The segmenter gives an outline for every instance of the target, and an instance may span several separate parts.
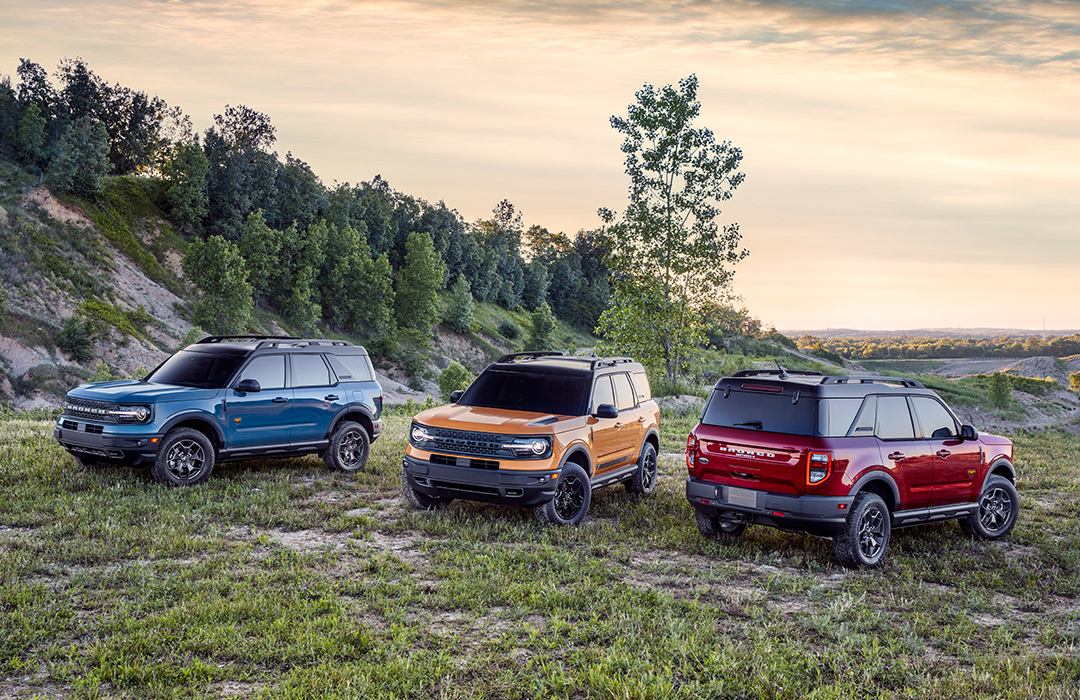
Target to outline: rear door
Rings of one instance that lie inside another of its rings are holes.
[[[898,487],[902,503],[897,504],[899,511],[929,505],[933,488],[935,457],[929,443],[917,436],[907,397],[900,395],[878,395],[877,400],[877,410],[874,435],[878,438],[883,465],[889,468]]]
[[[981,467],[982,455],[977,441],[964,441],[959,438],[959,426],[951,414],[939,400],[929,396],[913,396],[911,400],[922,437],[927,441],[934,456],[934,469],[931,505],[942,505],[975,501],[976,478]]]
[[[326,439],[332,419],[345,407],[348,399],[321,353],[294,353],[290,355],[291,371],[291,382],[294,394],[293,422],[290,441],[296,446],[315,442]]]

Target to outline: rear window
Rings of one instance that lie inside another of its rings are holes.
[[[773,393],[731,390],[726,399],[723,391],[714,391],[704,410],[701,422],[708,425],[768,432],[813,436],[816,429],[815,400],[804,397],[795,402],[795,396],[788,393]]]
[[[343,355],[333,354],[327,356],[339,379],[343,381],[369,381],[373,379],[373,374],[368,355]]]

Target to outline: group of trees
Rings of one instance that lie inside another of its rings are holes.
[[[1039,336],[1016,337],[1004,336],[980,338],[937,338],[908,336],[852,338],[821,338],[809,335],[801,336],[797,342],[799,349],[817,353],[828,352],[850,360],[871,359],[944,359],[977,357],[996,358],[1022,358],[1043,356],[1064,357],[1080,354],[1080,334],[1044,338]]]
[[[54,76],[58,88],[43,67],[23,58],[17,70],[18,84],[14,86],[10,76],[0,76],[0,154],[18,162],[60,191],[91,197],[101,190],[101,177],[107,174],[124,175],[152,170],[161,164],[176,142],[190,139],[190,122],[177,108],[171,108],[162,100],[117,84],[110,85],[92,72],[84,61],[78,58],[61,61]]]

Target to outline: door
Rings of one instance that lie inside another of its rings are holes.
[[[932,494],[935,457],[929,443],[917,436],[906,396],[878,396],[875,434],[878,439],[883,464],[892,474],[900,492],[901,503],[897,504],[897,511],[928,506]]]
[[[595,378],[589,410],[590,418],[592,449],[595,461],[594,472],[598,473],[610,469],[618,463],[617,454],[619,450],[619,444],[621,424],[618,417],[614,418],[600,418],[595,416],[597,409],[604,404],[615,406],[615,396],[610,377],[606,374]]]
[[[295,353],[290,355],[291,369],[291,384],[294,394],[293,422],[290,442],[294,445],[316,442],[326,438],[332,418],[347,404],[347,397],[320,353]]]
[[[981,467],[982,455],[978,442],[961,440],[959,436],[959,426],[954,418],[941,402],[930,396],[915,396],[912,401],[921,435],[928,443],[934,456],[934,473],[931,505],[943,505],[955,503],[972,502],[976,500],[976,481]]]
[[[254,358],[245,366],[231,386],[235,387],[242,379],[253,379],[259,382],[261,391],[246,393],[229,388],[226,400],[226,444],[228,449],[253,446],[283,445],[288,443],[293,410],[291,389],[285,387],[285,355],[262,355]]]

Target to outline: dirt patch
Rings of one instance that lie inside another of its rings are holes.
[[[65,204],[54,197],[50,191],[43,184],[31,189],[24,197],[24,205],[36,205],[54,220],[86,227],[92,226],[92,223],[80,208],[71,205]]]

